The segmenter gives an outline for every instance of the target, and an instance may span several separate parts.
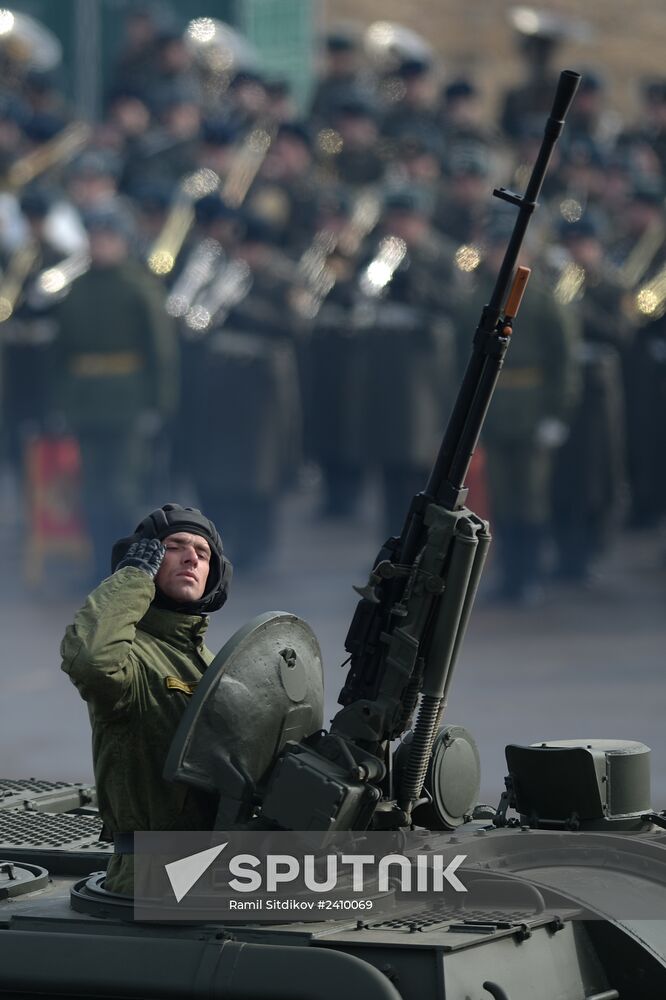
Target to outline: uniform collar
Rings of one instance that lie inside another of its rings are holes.
[[[188,650],[201,647],[203,643],[203,637],[208,625],[208,616],[187,614],[163,609],[152,605],[138,624],[141,630],[166,641],[171,645],[179,649]]]

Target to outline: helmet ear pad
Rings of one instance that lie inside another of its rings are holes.
[[[163,540],[170,535],[180,531],[187,531],[205,538],[209,542],[211,553],[210,568],[205,590],[201,599],[186,605],[177,605],[164,595],[159,595],[161,605],[171,610],[181,610],[195,614],[209,613],[221,608],[226,601],[233,573],[232,563],[224,555],[222,541],[214,524],[197,509],[170,503],[153,511],[138,524],[133,534],[116,542],[113,547],[111,562],[113,572],[131,544],[136,541],[147,538],[155,538]]]

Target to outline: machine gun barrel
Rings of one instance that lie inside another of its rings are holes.
[[[516,263],[532,213],[535,209],[554,147],[564,125],[564,120],[580,81],[580,74],[568,70],[561,73],[552,108],[546,123],[542,143],[525,192],[522,197],[502,188],[494,191],[494,196],[517,206],[519,211],[489,303],[484,307],[474,340],[473,351],[436,460],[425,490],[426,495],[451,511],[462,507],[466,498],[464,482],[494,389],[508,344],[508,337],[500,320],[502,310],[514,273]]]

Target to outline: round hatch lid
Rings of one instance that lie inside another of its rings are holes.
[[[47,869],[39,866],[0,859],[0,900],[11,898],[47,887],[49,877]]]

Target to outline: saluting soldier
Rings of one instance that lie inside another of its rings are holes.
[[[375,245],[374,258],[365,261],[359,276],[360,296],[355,309],[355,323],[360,340],[361,392],[360,439],[365,464],[379,469],[384,501],[384,527],[390,535],[399,532],[409,498],[423,488],[440,442],[442,430],[452,402],[455,373],[453,331],[450,319],[453,289],[452,248],[435,232],[430,222],[431,205],[425,194],[417,189],[398,188],[386,194],[381,234]]]
[[[112,206],[92,212],[85,218],[90,240],[91,269],[74,281],[69,294],[57,309],[59,331],[55,346],[56,368],[56,402],[78,439],[81,452],[84,506],[93,545],[96,578],[108,575],[108,549],[127,523],[134,521],[146,444],[141,432],[173,412],[177,393],[176,346],[174,327],[164,308],[163,291],[142,264],[130,257],[132,234],[131,222],[121,209]]]
[[[521,308],[516,334],[512,339],[484,427],[484,435],[493,532],[498,541],[499,584],[496,597],[507,602],[530,605],[538,598],[544,536],[548,521],[553,450],[564,442],[577,391],[577,372],[574,349],[578,334],[575,317],[558,304],[549,288],[534,273]],[[461,303],[458,330],[461,366],[467,362],[477,321],[479,300],[488,301],[515,220],[502,213],[491,219],[485,234],[484,256],[474,275],[477,283],[472,295]]]

